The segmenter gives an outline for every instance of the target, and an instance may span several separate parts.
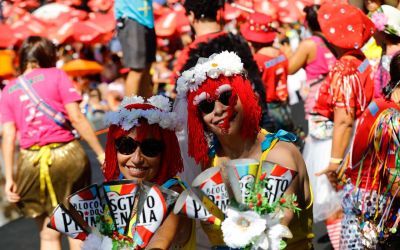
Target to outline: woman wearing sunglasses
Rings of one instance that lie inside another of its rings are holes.
[[[106,180],[128,179],[149,181],[157,184],[162,185],[184,169],[175,132],[176,124],[176,114],[170,111],[171,105],[167,97],[159,96],[154,96],[146,100],[141,97],[134,96],[132,97],[125,97],[121,104],[121,108],[115,112],[111,112],[106,115],[106,120],[110,124],[106,146],[106,157],[104,171],[104,175]],[[192,241],[188,242],[191,232],[191,223],[186,219],[171,213],[157,231],[146,249],[168,249],[171,245],[178,246],[181,250],[183,245],[188,246]],[[170,188],[176,191],[181,191],[178,186]]]
[[[195,67],[183,73],[177,83],[178,97],[175,108],[179,120],[183,125],[187,123],[188,155],[204,168],[219,166],[223,168],[226,162],[232,159],[247,158],[270,161],[296,171],[297,175],[285,194],[295,193],[298,198],[299,205],[302,209],[299,217],[287,212],[281,223],[289,226],[294,236],[288,243],[287,249],[291,249],[295,246],[300,249],[310,249],[312,234],[312,202],[307,173],[301,154],[291,142],[295,141],[295,136],[282,130],[275,134],[272,134],[260,129],[259,124],[261,113],[257,98],[246,76],[241,60],[235,53],[225,51],[207,58],[199,60]],[[211,242],[213,249],[224,249],[220,228],[205,224],[203,227]],[[263,159],[262,154],[267,156]]]

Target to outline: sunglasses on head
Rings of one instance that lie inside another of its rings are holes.
[[[144,156],[151,157],[155,157],[159,155],[163,151],[164,145],[162,141],[154,139],[148,139],[144,140],[141,142],[139,142],[130,137],[126,136],[127,137],[122,137],[116,140],[115,142],[117,151],[121,154],[125,155],[129,155],[134,153],[138,147],[140,148],[141,152]]]
[[[203,113],[206,114],[207,114],[211,113],[214,109],[216,100],[206,99],[204,100],[202,100],[198,105],[199,110]],[[232,95],[232,90],[228,90],[230,91],[226,91],[220,94],[217,100],[222,104],[226,106],[228,106]]]

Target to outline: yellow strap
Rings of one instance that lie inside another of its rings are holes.
[[[276,138],[271,143],[270,147],[264,151],[263,151],[261,156],[260,159],[259,166],[256,177],[256,183],[260,182],[259,181],[259,177],[261,176],[262,168],[262,163],[267,157],[270,151],[276,144],[279,140],[280,139]]]
[[[48,145],[41,147],[38,154],[35,158],[34,160],[34,164],[35,164],[39,163],[40,167],[40,176],[39,174],[40,182],[40,199],[41,203],[45,203],[45,193],[46,185],[48,190],[52,206],[55,207],[57,206],[57,201],[53,186],[51,180],[49,172],[49,167],[52,163],[51,154],[51,147]]]

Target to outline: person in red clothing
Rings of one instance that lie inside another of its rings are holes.
[[[249,20],[245,24],[241,26],[241,32],[245,39],[250,42],[251,46],[254,51],[254,59],[257,63],[260,71],[262,74],[262,79],[266,93],[266,99],[269,115],[274,119],[276,130],[283,129],[289,131],[293,131],[294,127],[289,108],[287,104],[288,96],[287,82],[288,70],[288,60],[284,53],[273,46],[274,41],[277,34],[276,30],[273,26],[273,19],[265,14],[259,13],[257,12],[250,15]]]
[[[324,3],[318,11],[318,21],[322,31],[329,43],[333,45],[338,58],[319,89],[316,102],[310,117],[310,138],[306,142],[303,154],[304,158],[315,158],[314,166],[308,166],[313,169],[320,169],[314,174],[319,178],[328,178],[332,185],[333,190],[337,188],[336,172],[341,164],[353,137],[353,132],[359,118],[372,99],[374,87],[370,64],[360,49],[365,44],[375,31],[374,25],[370,20],[360,9],[348,4]],[[339,249],[341,213],[337,213],[335,220],[332,214],[328,223],[328,233],[334,248]],[[333,193],[332,198],[327,202],[333,202],[337,199]],[[340,211],[339,202],[337,206]]]
[[[195,34],[195,38],[192,43],[185,47],[180,53],[174,65],[173,71],[171,77],[171,83],[175,83],[188,59],[189,59],[189,54],[192,49],[196,48],[199,43],[206,42],[221,35],[227,34],[222,29],[221,25],[217,21],[217,14],[218,10],[222,7],[220,1],[200,0],[187,0],[184,4],[185,9],[191,26]]]
[[[400,206],[398,178],[400,167],[400,145],[399,141],[400,131],[400,53],[396,53],[390,64],[390,75],[391,79],[383,91],[385,97],[374,99],[362,115],[355,134],[355,139],[346,159],[344,180],[348,183],[344,186],[345,193],[342,204],[345,215],[342,228],[342,239],[351,237],[359,244],[369,249],[376,249],[378,242],[378,237],[381,232],[384,237],[380,238],[380,243],[385,245],[378,249],[385,249],[389,246],[393,249],[400,249],[400,235],[397,230],[400,217],[398,213]],[[348,232],[350,228],[359,230]]]

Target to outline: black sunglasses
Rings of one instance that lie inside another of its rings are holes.
[[[201,112],[205,114],[207,114],[211,113],[214,109],[216,100],[206,99],[205,99],[198,104],[198,107]],[[230,90],[228,91],[226,91],[220,94],[217,100],[222,104],[226,106],[228,106],[232,95],[232,91]]]
[[[136,151],[137,147],[140,147],[141,152],[144,156],[151,157],[155,157],[157,156],[163,151],[164,145],[162,141],[154,139],[148,139],[144,140],[141,142],[139,142],[130,137],[126,136],[127,137],[122,137],[115,140],[116,148],[119,153],[124,155],[128,155],[132,154]]]

